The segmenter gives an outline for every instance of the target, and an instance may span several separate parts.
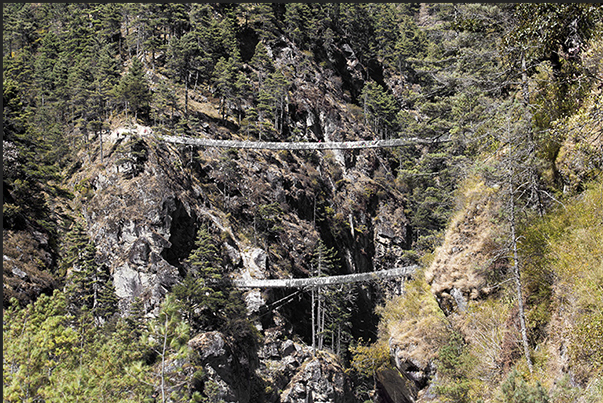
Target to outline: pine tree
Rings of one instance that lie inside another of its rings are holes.
[[[176,374],[168,368],[167,363],[168,359],[180,359],[186,357],[189,353],[189,349],[187,343],[190,337],[188,324],[182,320],[181,308],[173,295],[167,295],[161,307],[158,317],[149,324],[149,333],[144,335],[143,345],[145,344],[155,351],[160,361],[160,366],[152,376],[156,379],[155,384],[160,391],[162,403],[167,402],[173,389],[172,380]]]
[[[143,118],[148,116],[151,97],[151,93],[146,78],[142,62],[136,57],[134,57],[128,72],[122,79],[119,84],[117,91],[119,97],[125,104],[125,108],[131,110],[134,114],[135,120],[140,112]]]
[[[87,235],[82,225],[76,221],[66,237],[66,252],[63,267],[71,271],[65,291],[69,302],[69,309],[72,314],[76,315],[83,309],[89,310],[98,324],[105,322],[117,312],[117,297],[107,269],[96,262],[96,247]]]
[[[357,294],[351,285],[342,284],[344,285],[331,286],[326,289],[324,298],[325,302],[324,312],[326,317],[325,324],[325,343],[331,342],[331,350],[336,354],[341,357],[344,351],[347,351],[347,347],[352,338],[351,330],[353,325],[351,321]]]
[[[265,111],[274,118],[274,126],[277,131],[282,134],[286,113],[286,105],[288,97],[288,88],[289,84],[283,73],[279,70],[274,71],[276,72],[270,74],[267,79],[265,85],[265,96],[260,98],[260,103],[257,108]]]
[[[214,86],[216,90],[216,94],[220,99],[220,105],[219,109],[223,119],[225,119],[229,110],[233,109],[234,102],[237,95],[236,80],[238,69],[239,60],[238,59],[238,50],[234,55],[227,60],[223,56],[215,65],[213,76]]]
[[[46,389],[52,386],[52,375],[54,371],[59,371],[64,368],[72,368],[77,365],[77,357],[81,351],[77,332],[70,324],[67,308],[68,303],[64,294],[56,289],[52,296],[42,295],[33,303],[20,310],[16,301],[12,305],[4,314],[3,339],[4,343],[3,352],[3,401],[9,402],[36,401],[43,401],[46,394]]]
[[[365,83],[362,93],[366,123],[370,125],[380,138],[386,138],[397,131],[396,121],[398,109],[395,99],[384,89],[378,84],[372,81]]]
[[[257,69],[258,73],[258,88],[260,91],[263,87],[264,80],[268,73],[274,71],[274,65],[271,59],[268,54],[266,47],[262,41],[257,43],[254,54],[250,62],[251,65]]]
[[[256,3],[247,5],[243,10],[244,11],[247,24],[252,26],[257,33],[260,40],[269,43],[277,38],[278,28],[275,19],[274,11],[272,5],[268,3]]]
[[[189,32],[180,38],[172,38],[169,45],[167,54],[168,60],[166,66],[168,70],[168,76],[175,78],[179,81],[184,83],[185,87],[185,95],[184,116],[188,117],[188,105],[189,91],[193,70],[200,72],[203,78],[209,78],[212,70],[212,66],[203,66],[204,64],[211,63],[211,58],[205,57],[200,48],[198,42],[196,32]],[[198,67],[197,67],[200,62],[202,66]]]
[[[508,376],[506,380],[502,383],[501,388],[502,401],[505,403],[547,403],[551,401],[546,391],[538,381],[534,386],[529,385],[517,371],[518,370],[513,370]]]
[[[203,329],[218,329],[225,321],[223,309],[228,299],[228,286],[223,276],[221,264],[222,260],[209,232],[206,227],[201,227],[198,231],[194,249],[190,252],[187,262],[190,267],[183,281],[173,287],[173,295],[183,304],[183,311],[190,327],[196,331]]]

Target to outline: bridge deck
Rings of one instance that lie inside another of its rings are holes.
[[[411,266],[365,273],[360,273],[344,275],[305,278],[285,279],[238,279],[233,281],[233,285],[239,288],[304,288],[316,286],[323,286],[348,283],[372,281],[380,279],[407,276],[415,272],[419,266]]]

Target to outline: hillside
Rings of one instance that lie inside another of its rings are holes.
[[[548,5],[524,4],[228,4],[75,4],[3,4],[3,223],[4,401],[321,402],[596,402],[602,391],[601,250],[603,139],[600,113],[603,46],[601,7],[587,4]],[[280,287],[286,279],[324,278],[295,288]],[[404,276],[392,279],[370,273],[407,267]],[[343,276],[364,281],[349,283],[331,280]],[[251,290],[239,285],[258,279]]]

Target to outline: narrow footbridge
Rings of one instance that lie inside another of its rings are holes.
[[[205,147],[248,149],[290,150],[315,150],[338,149],[353,149],[380,148],[404,146],[415,144],[430,144],[439,143],[451,141],[447,138],[428,139],[416,138],[377,140],[334,142],[273,142],[253,141],[231,140],[220,140],[194,137],[162,135],[158,137],[160,140],[171,143]]]
[[[372,272],[343,275],[305,278],[281,279],[239,279],[233,280],[233,285],[239,288],[296,288],[301,289],[319,286],[324,286],[348,283],[363,282],[399,277],[405,277],[414,273],[420,267],[417,265]]]

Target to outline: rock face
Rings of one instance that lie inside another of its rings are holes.
[[[264,343],[258,349],[258,361],[254,364],[247,356],[236,353],[236,347],[232,345],[221,332],[208,332],[199,334],[188,342],[189,346],[195,351],[194,361],[204,369],[204,383],[214,385],[213,398],[229,402],[238,402],[242,403],[260,401],[268,402],[299,403],[310,401],[327,403],[352,402],[351,382],[334,357],[321,352],[314,358],[311,349],[302,343],[282,339],[283,334],[277,329],[268,329]]]
[[[403,211],[403,207],[381,203],[379,207],[379,214],[377,215],[374,234],[375,255],[374,260],[374,265],[376,269],[388,269],[406,266],[409,262],[404,259],[404,252],[410,248],[411,240],[409,232],[409,223]]]
[[[196,354],[194,361],[203,368],[205,375],[205,383],[212,382],[215,387],[212,398],[225,402],[240,403],[250,402],[253,380],[251,374],[252,369],[249,361],[245,355],[236,354],[236,349],[231,345],[223,334],[219,332],[208,332],[199,334],[188,342]]]
[[[281,395],[281,402],[286,403],[303,403],[308,402],[325,403],[352,402],[352,395],[350,390],[349,381],[344,372],[342,367],[329,360],[322,357],[317,357],[304,362]]]
[[[171,156],[166,148],[149,144],[149,140],[127,135],[123,137],[118,136],[110,152],[105,157],[103,170],[92,164],[76,174],[71,180],[75,188],[80,190],[73,207],[88,224],[88,232],[97,247],[99,262],[106,264],[111,269],[115,288],[123,311],[137,297],[142,297],[149,310],[157,307],[165,294],[179,279],[183,260],[193,247],[198,225],[198,213],[195,209],[196,199],[190,179],[176,171],[172,164],[178,160],[178,156]],[[143,146],[147,157],[137,163],[136,169],[120,170],[118,166],[123,165],[123,152],[116,151],[122,148],[139,150]]]

